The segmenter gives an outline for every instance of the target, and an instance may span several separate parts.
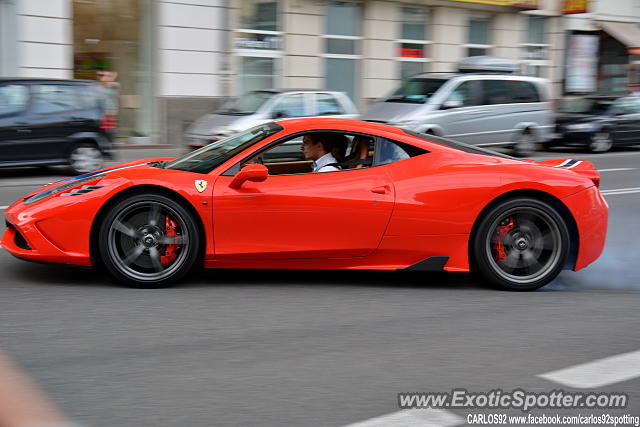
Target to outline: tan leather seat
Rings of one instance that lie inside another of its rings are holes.
[[[360,161],[369,158],[369,154],[370,138],[361,136],[357,136],[352,143],[354,144],[351,152],[347,159],[349,161]],[[356,169],[364,167],[364,165],[360,163],[350,167]]]

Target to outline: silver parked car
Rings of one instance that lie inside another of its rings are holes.
[[[187,130],[185,134],[185,140],[188,147],[197,148],[260,124],[279,119],[314,116],[348,118],[353,119],[358,117],[358,112],[354,104],[345,93],[321,90],[289,89],[268,89],[249,92],[239,98],[228,100],[217,113],[204,115],[195,121]]]
[[[363,115],[363,120],[387,123],[412,130],[451,138],[466,143],[483,146],[505,145],[512,146],[517,154],[525,155],[534,150],[538,144],[550,140],[553,135],[553,113],[549,95],[549,82],[541,78],[515,75],[518,66],[516,62],[503,58],[479,56],[463,59],[458,64],[459,74],[426,73],[411,77],[387,98],[375,102]]]

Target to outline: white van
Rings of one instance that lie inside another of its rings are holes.
[[[458,74],[430,73],[417,75],[410,78],[388,97],[377,101],[361,116],[363,120],[387,123],[415,131],[437,135],[480,146],[511,146],[518,155],[526,155],[535,150],[539,144],[551,139],[553,135],[553,114],[549,91],[549,83],[546,79],[515,75],[519,65],[514,61],[499,57],[477,56],[466,58],[458,62]]]

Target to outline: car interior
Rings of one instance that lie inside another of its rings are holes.
[[[269,169],[269,175],[277,175],[310,173],[312,169],[312,161],[305,159],[301,149],[304,135],[298,135],[293,138],[286,140],[279,144],[259,153],[247,160],[244,164],[257,163],[263,164]],[[373,137],[362,135],[336,133],[337,138],[344,136],[348,142],[346,147],[334,150],[333,154],[343,170],[358,169],[371,166],[373,162],[375,145]]]

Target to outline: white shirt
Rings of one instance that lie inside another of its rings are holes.
[[[312,173],[320,172],[324,172],[337,171],[341,170],[341,167],[334,165],[330,165],[338,162],[331,153],[327,153],[312,163]]]

